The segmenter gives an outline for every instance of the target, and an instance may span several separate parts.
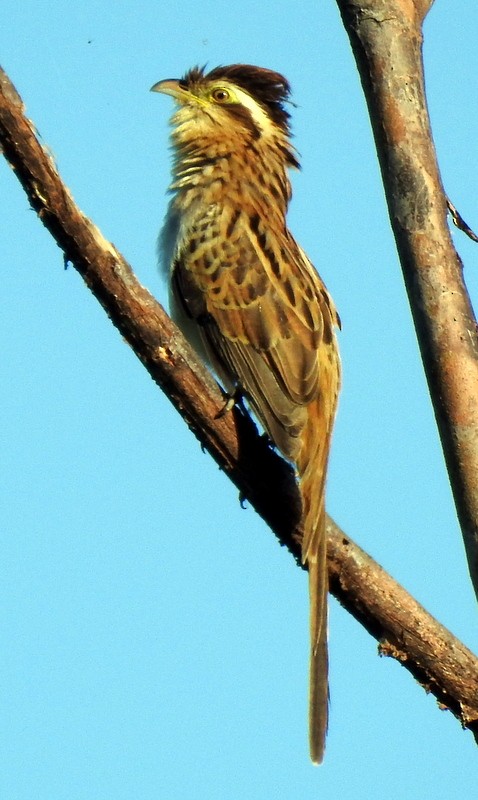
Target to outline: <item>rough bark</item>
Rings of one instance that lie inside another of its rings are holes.
[[[422,58],[422,22],[432,3],[426,0],[336,0],[356,59],[369,110],[390,216],[428,384],[465,546],[471,579],[478,594],[478,328],[464,280],[461,259],[454,248],[447,222],[447,200],[441,181],[430,126],[425,94]]]

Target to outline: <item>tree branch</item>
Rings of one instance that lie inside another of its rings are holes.
[[[224,403],[221,392],[162,308],[139,282],[119,252],[79,210],[60,178],[51,158],[37,140],[32,123],[25,117],[21,100],[5,74],[0,73],[0,142],[6,157],[22,184],[32,205],[65,254],[65,259],[72,262],[115,325],[204,446],[299,562],[300,555],[299,503],[292,469],[268,445],[248,416],[237,408],[227,415],[217,416]],[[328,553],[332,591],[346,609],[355,616],[380,643],[381,652],[397,659],[478,738],[478,659],[429,614],[329,519],[328,524]]]
[[[431,4],[431,0],[336,0],[356,59],[369,110],[391,220],[429,388],[466,550],[471,580],[478,595],[478,328],[463,277],[461,260],[454,248],[447,223],[447,199],[441,183],[426,104],[421,47],[422,37],[421,25]]]

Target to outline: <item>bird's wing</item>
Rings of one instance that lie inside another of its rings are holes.
[[[220,376],[225,375],[242,389],[276,445],[289,458],[296,460],[299,437],[306,420],[306,406],[321,394],[327,403],[329,394],[323,383],[325,376],[320,351],[335,350],[334,325],[338,324],[337,314],[325,287],[308,259],[287,230],[270,235],[264,222],[257,216],[241,217],[245,212],[234,215],[234,225],[229,225],[228,236],[221,235],[220,230],[207,247],[202,246],[200,232],[189,240],[187,252],[180,250],[173,273],[173,292],[188,314],[200,324],[203,339]],[[324,413],[332,425],[334,408]]]

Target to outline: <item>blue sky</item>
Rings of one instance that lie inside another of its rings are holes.
[[[265,798],[448,798],[475,791],[478,772],[474,741],[397,663],[377,657],[376,643],[332,598],[330,603],[331,717],[325,764],[317,770],[309,764],[307,749],[307,579],[251,509],[241,510],[235,489],[205,454],[71,268],[65,272],[60,251],[37,220],[13,174],[4,163],[0,167],[0,248],[4,298],[0,320],[3,353],[0,530],[3,568],[0,595],[2,612],[0,796],[6,800],[248,799]],[[171,101],[147,91],[160,78],[177,77],[194,64],[254,63],[284,72],[294,90],[293,127],[304,170],[295,175],[289,225],[327,282],[341,314],[344,382],[328,484],[328,508],[339,524],[476,653],[478,646],[477,614],[447,478],[387,216],[367,114],[350,48],[334,2],[242,3],[59,2],[3,0],[0,38],[2,61],[80,207],[122,251],[142,281],[164,303],[167,296],[156,269],[155,241],[165,209],[169,169],[167,138]],[[437,3],[426,22],[424,51],[430,111],[444,184],[452,200],[472,227],[478,228],[476,147],[477,7],[463,0],[453,4]],[[478,294],[478,248],[459,233],[455,237],[472,299]]]

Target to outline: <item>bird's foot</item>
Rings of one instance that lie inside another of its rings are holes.
[[[238,387],[232,394],[224,393],[225,401],[224,405],[215,416],[215,419],[220,419],[233,409],[236,405],[240,407],[241,410],[244,410],[242,394]]]

